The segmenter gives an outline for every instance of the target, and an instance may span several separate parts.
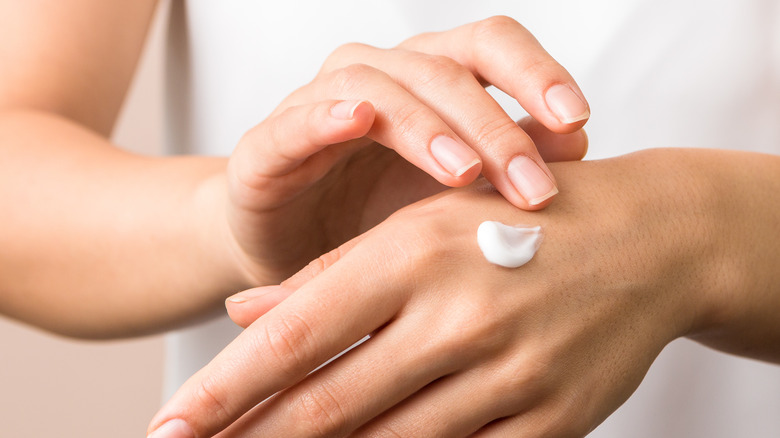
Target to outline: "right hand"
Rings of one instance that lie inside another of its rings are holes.
[[[587,140],[581,129],[589,112],[587,106],[571,76],[547,54],[527,30],[510,18],[496,17],[444,32],[419,35],[388,51],[360,44],[348,44],[333,52],[315,79],[293,93],[262,123],[244,135],[229,163],[226,183],[229,198],[227,215],[228,235],[250,284],[277,283],[305,265],[307,261],[337,246],[373,226],[399,208],[451,186],[465,186],[481,173],[515,206],[530,210],[544,208],[557,191],[552,175],[543,160],[577,160],[585,154]],[[514,96],[532,115],[518,126],[484,89],[490,83]],[[537,152],[533,139],[546,146]]]

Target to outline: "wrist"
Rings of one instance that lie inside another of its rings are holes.
[[[729,182],[722,172],[719,151],[695,149],[662,149],[654,152],[664,155],[662,166],[675,181],[676,188],[672,188],[667,195],[670,199],[671,208],[664,213],[670,225],[676,232],[674,252],[678,252],[678,257],[669,258],[676,264],[671,278],[679,281],[678,293],[688,298],[684,302],[689,320],[680,336],[694,337],[719,325],[731,309],[724,305],[723,297],[730,288],[729,283],[735,279],[728,274],[730,261],[728,238],[733,231],[726,220],[729,209],[724,203],[722,184]]]
[[[613,272],[600,272],[609,287],[615,286],[636,295],[638,318],[646,319],[661,342],[666,342],[704,330],[711,325],[720,308],[717,277],[712,275],[722,264],[722,243],[716,216],[717,193],[705,169],[706,151],[686,149],[652,149],[607,160],[584,163],[588,166],[561,164],[574,172],[556,173],[561,189],[560,199],[547,210],[570,209],[573,204],[583,204],[587,209],[575,215],[581,218],[572,227],[580,229],[584,220],[600,228],[600,239],[613,243],[596,257],[606,259],[594,262],[599,269],[603,266],[613,266]],[[595,242],[593,247],[603,247],[603,243]]]
[[[710,162],[700,168],[709,184],[708,215],[710,219],[712,239],[715,243],[710,259],[714,262],[708,272],[710,305],[698,331],[692,333],[692,338],[712,347],[731,353],[776,361],[779,356],[775,346],[780,344],[780,322],[776,317],[780,304],[780,269],[778,269],[780,224],[777,219],[780,212],[780,200],[776,195],[780,190],[780,157],[747,152],[723,151],[710,151]]]
[[[260,285],[261,281],[252,274],[246,263],[239,247],[231,230],[227,216],[228,205],[226,174],[222,171],[205,177],[195,188],[193,192],[193,213],[192,217],[196,218],[198,249],[204,258],[202,265],[209,273],[220,299],[239,291]]]

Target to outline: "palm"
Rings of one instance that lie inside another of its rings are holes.
[[[252,224],[250,232],[240,232],[241,227],[234,227],[234,235],[242,252],[248,261],[247,267],[259,282],[279,282],[303,267],[311,260],[343,243],[375,225],[400,208],[446,188],[389,149],[374,143],[340,161],[319,181],[296,195],[278,200],[277,205],[257,211],[240,211],[237,220]]]

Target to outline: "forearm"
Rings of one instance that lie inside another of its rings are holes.
[[[705,330],[695,334],[691,337],[711,347],[734,354],[780,363],[780,259],[780,161],[780,157],[771,155],[726,151],[713,152],[712,166],[701,166],[702,175],[710,181],[708,188],[714,213],[711,217],[712,223],[718,224],[712,238],[720,240],[719,269],[712,273],[713,300],[714,306]]]
[[[614,159],[588,163],[551,165],[561,184],[561,198],[542,215],[579,216],[576,227],[583,227],[583,217],[596,215],[597,209],[613,212],[593,224],[604,229],[602,239],[614,239],[617,235],[623,241],[613,247],[614,259],[606,263],[622,283],[644,291],[641,300],[661,300],[659,306],[671,317],[661,323],[673,326],[672,336],[687,336],[719,350],[752,358],[780,362],[780,258],[780,160],[778,156],[737,151],[690,149],[657,149],[644,151]],[[584,241],[583,246],[599,247],[599,243]],[[579,261],[571,263],[581,269],[586,265]],[[579,207],[588,206],[590,211],[578,211]]]
[[[5,112],[0,115],[0,260],[0,312],[35,325],[68,335],[98,338],[142,334],[166,328],[217,307],[225,295],[247,286],[224,242],[228,238],[220,212],[224,210],[212,184],[202,183],[225,170],[226,159],[197,157],[159,158],[137,156],[117,149],[105,139],[62,118],[35,112]]]

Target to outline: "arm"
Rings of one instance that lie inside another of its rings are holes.
[[[338,246],[401,206],[448,186],[463,186],[474,180],[482,170],[516,205],[534,210],[546,207],[557,190],[531,138],[544,125],[540,139],[553,133],[573,135],[577,148],[551,148],[547,157],[578,159],[584,154],[585,137],[580,131],[588,110],[569,74],[549,56],[520,24],[502,17],[440,33],[421,35],[390,51],[359,45],[346,45],[332,55],[316,79],[287,98],[269,118],[244,135],[231,159],[197,157],[149,158],[120,151],[106,140],[131,76],[154,3],[74,2],[35,1],[19,5],[10,1],[0,4],[4,19],[14,19],[3,42],[0,62],[14,67],[0,73],[0,211],[7,212],[0,220],[0,312],[62,334],[90,337],[128,336],[169,328],[218,309],[224,297],[243,288],[281,281],[317,255]],[[492,82],[516,96],[536,119],[527,133],[510,119],[482,87]],[[478,57],[489,46],[496,57]],[[568,118],[571,102],[580,113]],[[499,74],[528,70],[527,76]],[[399,156],[418,167],[406,166]]]
[[[780,363],[780,271],[779,267],[780,157],[727,151],[667,149],[647,151],[605,161],[553,164],[561,189],[561,199],[542,212],[527,213],[511,207],[486,184],[447,192],[403,209],[372,230],[313,263],[282,285],[249,291],[227,302],[232,316],[249,327],[211,363],[190,379],[156,416],[150,430],[173,418],[204,437],[226,428],[220,436],[281,436],[344,435],[357,430],[361,436],[471,436],[582,436],[594,428],[630,396],[659,352],[673,339],[686,335],[728,352]],[[534,259],[518,269],[505,269],[486,262],[476,244],[476,228],[484,220],[541,225],[546,237]],[[314,374],[307,373],[369,333],[371,339]]]
[[[199,179],[224,169],[226,160],[200,159],[155,159],[127,154],[108,142],[109,135],[133,73],[156,2],[48,1],[19,2],[11,0],[0,3],[3,35],[0,56],[0,209],[3,213],[0,228],[0,312],[54,331],[77,336],[101,337],[144,332],[168,323],[176,297],[170,291],[189,289],[195,304],[176,303],[190,310],[203,306],[203,301],[219,301],[205,292],[220,288],[226,293],[241,286],[219,270],[227,270],[216,252],[212,257],[197,249],[209,243],[204,239],[200,241],[190,218],[204,217],[197,199],[189,195]],[[177,272],[203,272],[202,276],[171,275]],[[163,259],[150,254],[171,254]]]

